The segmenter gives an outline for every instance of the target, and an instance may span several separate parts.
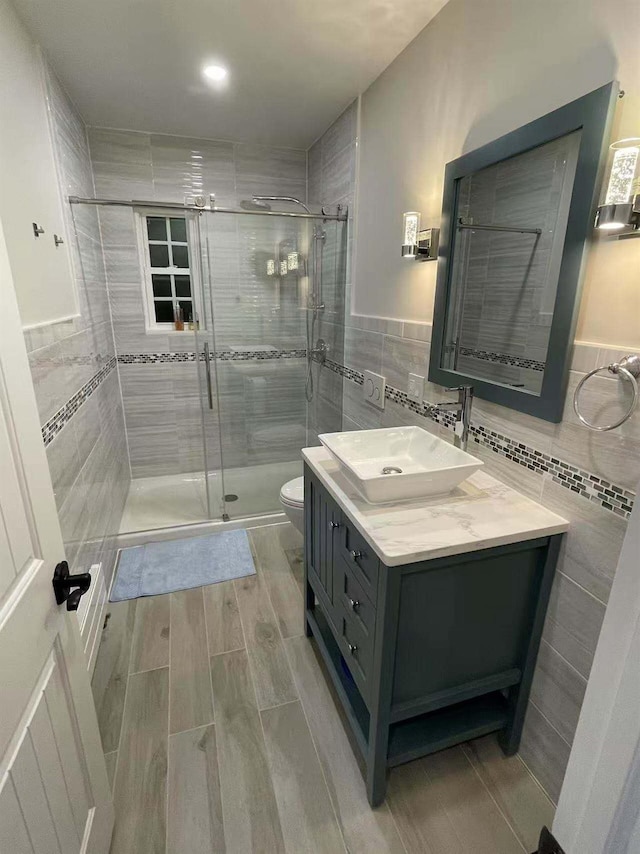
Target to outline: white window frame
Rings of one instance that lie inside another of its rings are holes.
[[[189,275],[191,283],[191,299],[194,311],[194,320],[198,318],[198,329],[204,329],[204,318],[201,288],[201,269],[199,247],[196,235],[194,215],[186,211],[170,211],[166,209],[141,209],[135,211],[136,227],[141,268],[143,272],[142,293],[146,333],[179,334],[190,331],[186,322],[184,331],[176,330],[173,322],[160,322],[156,321],[152,278],[152,274],[171,275]],[[186,222],[187,239],[186,244],[180,241],[171,241],[168,231],[168,242],[187,246],[189,257],[189,268],[178,267],[152,268],[151,264],[149,246],[156,241],[149,241],[147,229],[147,217],[158,217],[167,220],[174,218],[184,218]],[[177,297],[178,302],[182,299]]]

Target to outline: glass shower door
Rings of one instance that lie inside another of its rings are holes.
[[[283,482],[302,474],[301,449],[306,443],[306,408],[305,404],[306,352],[305,324],[308,282],[308,260],[313,225],[311,220],[258,215],[207,213],[202,221],[203,239],[209,261],[209,311],[215,332],[215,372],[219,414],[221,464],[224,472],[224,500],[226,516],[234,518],[280,511],[279,494]]]
[[[216,368],[216,341],[211,299],[211,257],[208,239],[206,213],[202,212],[197,217],[195,225],[200,253],[199,257],[200,311],[194,320],[196,361],[201,415],[201,431],[203,446],[203,491],[207,505],[209,519],[227,519],[224,498],[224,469],[222,459],[218,380]]]

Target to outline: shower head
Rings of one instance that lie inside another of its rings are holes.
[[[271,211],[271,206],[266,201],[254,198],[250,200],[242,200],[240,203],[240,207],[245,210],[252,211]]]

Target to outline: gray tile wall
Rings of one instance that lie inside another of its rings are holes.
[[[489,472],[569,519],[571,527],[564,544],[548,612],[520,752],[526,763],[554,800],[558,798],[626,526],[627,520],[558,484],[549,473],[536,473],[493,452],[489,446],[473,443],[469,451],[484,460]],[[472,421],[632,492],[640,480],[640,410],[619,430],[603,434],[589,431],[578,422],[571,405],[573,391],[581,376],[597,364],[607,364],[624,353],[576,344],[563,422],[554,425],[476,398]],[[354,315],[347,317],[344,364],[359,371],[367,368],[385,375],[390,385],[407,392],[409,372],[426,375],[429,357],[430,326]],[[362,400],[362,386],[344,379],[344,430],[416,424],[450,438],[447,430],[387,399],[384,412]],[[587,416],[597,421],[612,419],[629,403],[628,391],[618,379],[598,375],[585,387],[584,406]],[[442,388],[426,383],[425,399],[432,403],[448,398]]]
[[[203,428],[206,436],[208,467],[220,468],[222,454],[226,466],[297,459],[304,440],[305,415],[304,392],[305,359],[266,362],[218,363],[212,377],[220,411],[201,410],[202,379],[196,363],[120,364],[132,474],[139,477],[203,470]],[[89,133],[97,196],[183,202],[194,195],[214,193],[219,206],[235,206],[254,195],[288,195],[307,200],[306,151],[92,128]],[[297,221],[215,214],[200,217],[203,272],[205,329],[199,335],[200,350],[205,339],[216,350],[267,344],[278,349],[297,349],[305,347],[303,302],[305,296],[295,275],[278,282],[266,275],[266,262],[282,239],[306,246],[308,225]],[[118,355],[195,351],[194,335],[149,333],[145,330],[140,269],[133,212],[128,209],[103,208],[99,211]]]
[[[115,563],[114,536],[118,531],[129,482],[128,456],[117,371],[112,368],[91,395],[87,397],[46,448],[64,540],[67,559],[75,571],[86,571],[93,563],[102,562],[107,586],[110,581]],[[41,421],[43,426],[94,376],[112,362],[115,353],[97,213],[92,208],[72,209],[65,205],[67,215],[66,242],[71,252],[79,305],[79,317],[24,332]],[[59,176],[63,197],[70,194],[90,196],[95,192],[84,124],[51,72],[47,68],[47,90]],[[74,239],[73,215],[83,248],[82,256]]]
[[[328,359],[344,365],[345,310],[347,314],[352,272],[354,208],[355,204],[358,102],[354,101],[308,151],[308,203],[315,208],[322,205],[330,207],[341,205],[349,209],[349,218],[346,225],[338,224],[337,228],[328,227],[323,274],[323,299],[326,308],[319,316],[314,335],[314,341],[321,337],[328,345]],[[313,368],[315,395],[308,408],[307,429],[307,446],[318,445],[317,434],[342,430],[342,410],[343,380],[341,376],[315,362]]]

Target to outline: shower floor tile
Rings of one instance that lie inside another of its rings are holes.
[[[131,482],[120,527],[120,533],[128,533],[203,522],[209,519],[208,514],[204,471],[194,473],[135,478]],[[224,490],[229,495],[235,495],[238,499],[226,502],[226,512],[232,519],[280,511],[279,492],[282,485],[288,480],[302,475],[302,464],[300,460],[284,463],[275,463],[228,469],[224,477]],[[222,514],[222,474],[218,471],[209,473],[212,519],[219,519]]]

